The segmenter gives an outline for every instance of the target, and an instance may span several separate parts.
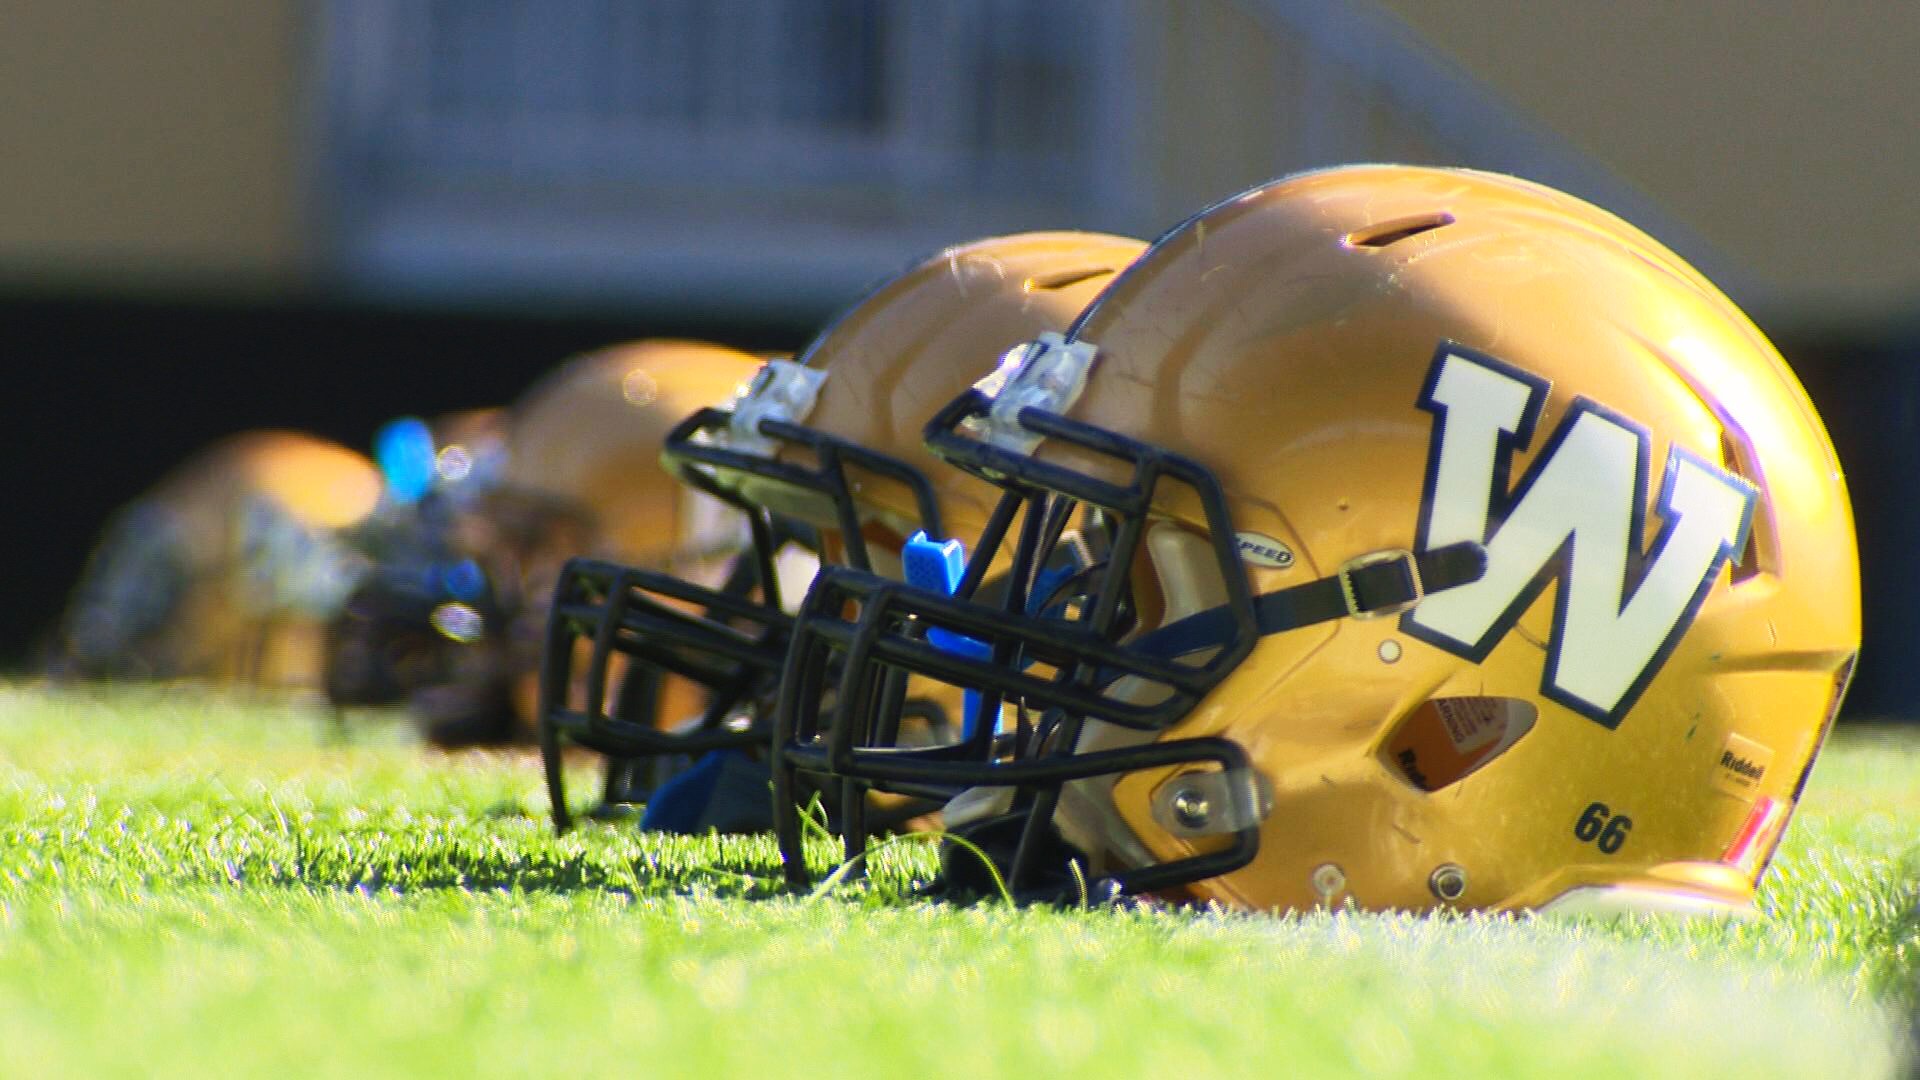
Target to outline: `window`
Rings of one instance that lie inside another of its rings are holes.
[[[328,8],[322,222],[338,268],[350,284],[478,297],[510,289],[605,299],[715,287],[742,289],[753,299],[804,307],[845,297],[873,275],[946,242],[1028,227],[1097,226],[1117,187],[1093,162],[1094,138],[1111,117],[1124,29],[1098,0],[915,2],[911,0],[430,0],[417,6],[343,0]]]

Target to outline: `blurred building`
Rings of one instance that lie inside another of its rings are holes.
[[[997,232],[1065,225],[1152,236],[1209,202],[1300,166],[1362,159],[1480,163],[1558,182],[1644,219],[1660,216],[1654,205],[1427,53],[1396,24],[1364,8],[1216,0],[982,0],[937,4],[874,0],[665,0],[634,4],[587,1],[556,5],[337,3],[327,17],[322,110],[329,120],[321,193],[330,225],[329,268],[355,287],[439,296],[767,308],[813,314],[843,302],[874,277],[949,242]]]
[[[1920,18],[1898,3],[1772,5],[1762,15],[1735,0],[1589,5],[1480,0],[1446,5],[1278,0],[553,0],[544,3],[467,0],[196,0],[164,6],[30,0],[9,6],[0,55],[0,144],[19,148],[0,177],[0,283],[359,294],[462,304],[748,308],[817,315],[904,259],[959,238],[1020,227],[1072,225],[1152,235],[1214,198],[1294,168],[1361,159],[1474,164],[1529,175],[1614,207],[1702,264],[1766,321],[1883,320],[1905,314],[1920,284],[1920,211],[1901,182],[1920,167],[1920,141],[1899,137],[1897,120],[1916,95]]]

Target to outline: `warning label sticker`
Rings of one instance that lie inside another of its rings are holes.
[[[1436,698],[1434,704],[1450,741],[1457,752],[1467,753],[1497,741],[1506,733],[1508,725],[1508,699],[1488,697]]]

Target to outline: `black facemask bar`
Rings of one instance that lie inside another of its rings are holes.
[[[813,468],[725,446],[734,413],[711,406],[697,411],[670,430],[664,444],[663,461],[685,480],[700,473],[715,478],[727,473],[746,474],[827,497],[834,509],[835,526],[843,536],[848,564],[862,570],[872,569],[848,467],[900,483],[911,492],[921,529],[934,537],[945,536],[932,486],[923,471],[901,460],[816,429],[771,417],[759,420],[759,434],[811,453],[816,463]]]
[[[1029,431],[1119,462],[1132,471],[1126,484],[1113,483],[962,435],[964,421],[986,415],[992,401],[976,389],[957,397],[926,425],[927,444],[938,456],[1007,490],[955,596],[947,597],[840,567],[821,573],[796,619],[773,728],[776,825],[789,884],[804,888],[810,878],[801,851],[799,811],[792,803],[799,773],[826,775],[842,783],[849,806],[863,789],[953,794],[972,787],[1011,787],[1023,822],[1005,879],[1015,895],[1061,900],[1032,887],[1051,844],[1052,818],[1066,783],[1184,765],[1215,768],[1246,780],[1221,845],[1196,855],[1115,872],[1104,887],[1120,895],[1156,891],[1226,873],[1250,862],[1257,852],[1259,819],[1248,761],[1238,743],[1214,737],[1158,741],[1126,748],[1076,752],[1087,719],[1145,732],[1163,731],[1184,716],[1249,654],[1260,636],[1337,617],[1384,615],[1408,609],[1427,592],[1477,579],[1484,570],[1484,551],[1476,544],[1455,545],[1419,556],[1403,552],[1362,557],[1330,577],[1255,598],[1246,582],[1223,489],[1207,467],[1157,446],[1034,408],[1023,409],[1019,420]],[[1122,644],[1112,631],[1160,483],[1182,485],[1197,495],[1227,603]],[[1062,502],[1097,507],[1117,523],[1106,568],[1073,619],[1030,615],[1018,587],[996,608],[967,598],[1002,543],[1017,506],[1027,511],[1013,557],[1013,582],[1029,582]],[[931,750],[906,750],[891,744],[893,689],[916,673],[981,693],[971,741]],[[1046,740],[1020,748],[991,736],[1002,700],[1043,714]],[[991,660],[960,656],[924,640],[931,627],[989,645]],[[1138,680],[1160,695],[1142,703],[1107,693],[1122,676]],[[839,668],[841,692],[827,712],[823,678]],[[845,829],[846,857],[853,861],[864,851],[864,834]],[[1050,675],[1027,671],[1032,663],[1047,665]]]
[[[766,746],[770,724],[765,720],[786,650],[793,619],[780,610],[773,558],[781,543],[812,536],[812,530],[745,501],[717,477],[723,473],[748,474],[822,495],[831,502],[850,563],[865,570],[871,563],[847,466],[900,482],[911,492],[925,530],[938,536],[940,521],[931,485],[919,469],[826,433],[772,418],[759,420],[759,434],[811,452],[817,464],[813,468],[727,447],[722,443],[734,414],[719,408],[703,408],[676,425],[665,439],[663,461],[682,482],[746,513],[752,528],[753,547],[736,560],[728,582],[717,590],[694,584],[669,573],[581,558],[568,561],[556,585],[543,652],[539,710],[540,743],[556,830],[571,827],[560,757],[563,744],[573,742],[609,756],[606,800],[626,800],[638,760]],[[697,724],[679,732],[658,729],[657,705],[664,674],[679,675],[706,689],[709,700]],[[568,701],[575,673],[575,642],[592,640],[584,674],[585,700],[576,709]],[[628,658],[619,686],[608,701],[613,654]]]
[[[717,589],[698,585],[668,572],[579,557],[567,561],[556,582],[543,645],[538,708],[540,745],[556,831],[565,831],[573,823],[565,791],[561,751],[570,742],[608,756],[606,802],[626,801],[634,771],[643,760],[765,745],[766,729],[740,723],[736,714],[754,715],[776,680],[793,620],[779,608],[774,554],[789,537],[783,525],[698,476],[691,483],[748,515],[752,546],[735,558],[723,585]],[[697,723],[684,730],[662,730],[657,709],[665,675],[683,677],[707,691],[707,702]],[[626,668],[614,686],[613,656],[626,657]],[[592,642],[581,669],[576,643]],[[576,681],[585,687],[582,701],[572,700]]]

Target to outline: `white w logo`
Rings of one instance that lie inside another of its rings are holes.
[[[1543,379],[1457,345],[1442,343],[1418,405],[1435,417],[1418,544],[1423,550],[1460,541],[1481,541],[1487,548],[1488,570],[1478,582],[1433,594],[1401,619],[1406,633],[1476,661],[1484,658],[1548,583],[1559,578],[1555,620],[1542,682],[1543,694],[1608,727],[1615,727],[1671,652],[1721,569],[1744,546],[1756,493],[1751,484],[1675,446],[1670,447],[1656,506],[1663,525],[1648,552],[1640,551],[1648,495],[1649,435],[1644,427],[1585,398],[1578,398],[1510,495],[1507,482],[1513,452],[1529,444],[1549,387]]]

